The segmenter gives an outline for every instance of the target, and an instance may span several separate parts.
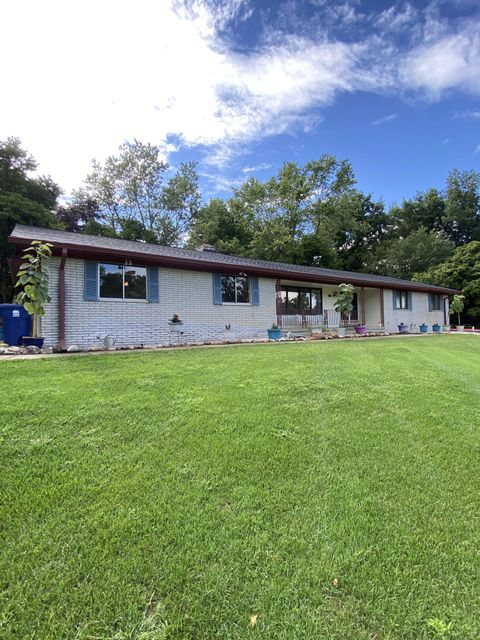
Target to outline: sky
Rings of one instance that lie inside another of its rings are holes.
[[[369,0],[25,0],[12,2],[0,2],[1,52],[0,140],[15,135],[39,163],[39,173],[51,175],[67,196],[82,184],[95,158],[101,162],[125,141],[139,140],[159,145],[162,157],[174,168],[182,161],[197,161],[203,199],[227,196],[250,175],[263,180],[275,174],[285,161],[303,164],[326,153],[351,160],[360,189],[389,204],[431,187],[443,188],[452,168],[480,170],[480,0],[441,0],[402,2]]]

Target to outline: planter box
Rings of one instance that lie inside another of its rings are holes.
[[[278,329],[268,329],[267,331],[268,337],[269,339],[278,341],[281,337],[281,329],[277,328]]]
[[[428,325],[424,324],[423,324],[419,326],[419,328],[421,333],[428,333]]]
[[[29,346],[33,346],[37,347],[41,349],[43,347],[44,341],[44,337],[31,337],[23,336],[22,339],[23,344],[25,347]]]

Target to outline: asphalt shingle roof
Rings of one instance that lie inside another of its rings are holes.
[[[273,277],[280,273],[287,280],[289,274],[297,279],[303,275],[307,281],[309,276],[317,280],[323,277],[328,280],[351,281],[369,286],[392,288],[406,287],[413,289],[443,292],[455,292],[452,289],[385,276],[284,263],[260,260],[210,251],[193,250],[174,247],[169,247],[134,241],[41,228],[17,224],[9,238],[12,243],[24,244],[35,239],[40,240],[64,247],[73,246],[77,248],[82,247],[90,251],[95,249],[99,252],[122,252],[126,254],[143,254],[146,258],[153,259],[157,258],[181,260],[185,261],[185,268],[194,268],[196,262],[200,267],[202,263],[215,264],[219,266],[243,268],[253,272],[258,269],[271,272]]]

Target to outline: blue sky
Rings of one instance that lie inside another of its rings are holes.
[[[480,3],[476,0],[442,0],[399,2],[376,0],[136,0],[88,0],[66,3],[61,0],[26,0],[1,7],[2,23],[11,26],[0,43],[0,55],[10,60],[3,83],[11,87],[8,101],[0,101],[0,138],[16,134],[40,162],[40,172],[51,174],[68,193],[81,184],[94,157],[101,161],[124,141],[135,138],[160,145],[162,156],[174,166],[181,161],[197,160],[204,197],[225,196],[250,175],[266,179],[288,160],[304,163],[327,152],[351,160],[361,189],[390,204],[431,186],[443,187],[450,168],[480,169]]]

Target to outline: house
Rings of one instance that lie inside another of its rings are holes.
[[[17,225],[8,240],[17,247],[17,256],[12,262],[12,273],[17,272],[22,250],[35,239],[52,243],[54,256],[49,263],[49,291],[52,298],[42,322],[45,344],[67,346],[75,344],[85,348],[95,344],[99,335],[114,334],[119,345],[142,344],[165,344],[174,341],[168,320],[176,313],[184,321],[182,342],[265,338],[267,329],[275,322],[286,331],[322,326],[338,327],[341,320],[347,320],[351,325],[364,324],[371,328],[384,327],[387,332],[396,332],[398,324],[448,324],[448,296],[457,291],[448,288],[382,276],[265,261],[223,254],[206,244],[197,251],[26,226]],[[345,282],[355,286],[354,307],[349,319],[342,319],[334,309],[338,285]]]

